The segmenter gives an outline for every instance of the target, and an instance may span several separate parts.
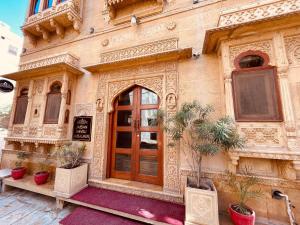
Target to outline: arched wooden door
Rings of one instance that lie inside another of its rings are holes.
[[[112,129],[111,154],[110,172],[111,177],[161,185],[162,185],[162,164],[163,160],[162,151],[162,132],[158,125],[157,114],[159,106],[159,98],[154,92],[142,87],[136,86],[119,95],[115,101],[114,110],[111,128]]]

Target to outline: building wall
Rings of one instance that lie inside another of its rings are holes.
[[[72,87],[73,91],[72,115],[89,115],[94,117],[92,141],[87,143],[88,150],[85,157],[90,163],[89,181],[96,185],[106,178],[106,169],[108,142],[108,113],[112,111],[112,102],[117,95],[127,88],[135,84],[144,86],[156,92],[162,98],[162,108],[170,116],[182,103],[197,100],[204,104],[211,104],[216,108],[215,117],[226,115],[234,116],[230,103],[230,89],[228,85],[233,67],[233,59],[243,51],[257,49],[269,54],[271,64],[281,69],[288,68],[281,77],[280,82],[284,83],[281,90],[282,97],[285,101],[291,99],[289,105],[283,104],[285,121],[281,123],[237,123],[237,127],[248,142],[244,153],[236,152],[231,154],[221,153],[214,157],[206,157],[202,166],[207,176],[214,179],[219,191],[220,209],[225,210],[229,203],[234,200],[234,195],[221,185],[225,170],[229,170],[239,173],[246,164],[252,166],[254,174],[262,177],[265,196],[261,199],[251,203],[260,216],[276,220],[287,221],[286,213],[282,210],[283,204],[271,199],[271,189],[277,188],[289,194],[296,207],[296,215],[299,219],[300,211],[299,170],[297,166],[299,155],[299,124],[300,120],[299,109],[299,50],[300,36],[299,25],[288,28],[282,24],[281,28],[271,29],[254,34],[248,33],[244,35],[235,34],[227,40],[220,43],[217,51],[188,59],[179,60],[175,59],[161,63],[158,58],[150,63],[118,68],[112,70],[92,73],[84,70],[84,75],[73,77]],[[121,57],[122,48],[134,47],[147,51],[147,43],[155,43],[154,46],[165,46],[161,42],[171,43],[174,38],[178,41],[178,49],[192,48],[201,54],[206,30],[219,26],[219,16],[225,11],[240,10],[246,6],[265,4],[265,1],[235,0],[220,1],[216,0],[206,0],[193,5],[191,0],[170,0],[166,2],[162,13],[142,18],[139,25],[133,27],[128,23],[114,25],[105,21],[107,14],[101,13],[105,8],[104,1],[91,0],[83,1],[82,10],[83,21],[79,33],[70,28],[65,30],[64,39],[52,34],[48,40],[39,39],[33,44],[31,39],[27,36],[25,42],[26,53],[22,54],[21,63],[69,52],[80,58],[80,68],[100,63],[102,54],[110,52],[116,57]],[[167,147],[168,139],[165,135],[164,162],[164,193],[181,195],[190,169],[179,146],[174,148]],[[45,82],[38,85],[38,80],[47,78],[47,85],[63,74],[59,73],[43,75],[34,78],[30,76],[18,82],[28,85],[31,79],[33,83],[32,86],[42,87]],[[169,94],[176,96],[175,108],[168,101]],[[42,98],[33,97],[34,105],[42,104]],[[71,139],[71,123],[66,134]],[[297,125],[291,131],[290,119]],[[96,106],[97,99],[101,99],[101,107]],[[90,33],[92,27],[94,32]]]

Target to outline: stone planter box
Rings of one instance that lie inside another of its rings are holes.
[[[55,182],[54,187],[54,192],[57,196],[67,198],[69,198],[80,191],[88,186],[87,181],[88,165],[86,164],[82,164],[82,165],[76,168],[72,169],[56,168]]]
[[[218,202],[217,191],[213,184],[214,190],[215,191],[211,191],[194,188],[186,187],[185,192],[186,217],[185,225],[219,225]]]

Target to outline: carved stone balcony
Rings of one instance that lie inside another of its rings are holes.
[[[220,41],[223,40],[236,37],[240,35],[252,34],[259,33],[258,30],[262,30],[271,29],[275,27],[284,26],[299,26],[300,10],[300,0],[266,0],[264,1],[259,1],[254,3],[232,8],[225,11],[221,12],[218,23],[217,27],[210,29],[206,31],[205,41],[203,47],[203,54],[215,52],[217,48]]]
[[[103,13],[104,16],[107,21],[111,21],[114,25],[130,22],[131,16],[134,15],[138,18],[142,18],[148,16],[162,12],[163,8],[163,0],[105,0],[105,7]]]
[[[76,31],[80,33],[80,28],[82,21],[82,0],[68,0],[58,4],[50,8],[44,10],[36,14],[30,16],[26,19],[25,23],[22,28],[25,36],[28,36],[33,44],[36,43],[37,39],[42,38],[47,41],[50,41],[50,37],[53,33],[57,35],[61,38],[64,38],[66,28],[71,27]]]

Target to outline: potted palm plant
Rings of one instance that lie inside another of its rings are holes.
[[[230,118],[225,117],[215,120],[211,119],[211,115],[214,110],[212,106],[203,106],[196,101],[192,103],[184,103],[176,114],[166,121],[166,130],[171,137],[173,141],[170,145],[176,145],[176,141],[181,143],[181,148],[191,169],[191,176],[188,177],[187,182],[187,186],[185,190],[186,212],[186,224],[193,225],[193,224],[210,225],[214,225],[219,224],[218,211],[218,201],[216,188],[211,180],[204,177],[202,173],[202,161],[204,156],[213,156],[223,150],[229,150],[233,148],[241,148],[243,145],[243,141],[239,136],[233,122]]]
[[[56,168],[54,191],[58,197],[59,196],[69,198],[86,187],[87,187],[87,179],[88,165],[82,162],[81,160],[86,148],[86,144],[80,144],[73,142],[74,143],[69,143],[62,146],[57,150],[55,154],[60,162],[60,166]]]
[[[18,159],[15,164],[16,167],[11,171],[11,175],[15,180],[22,179],[26,173],[26,167],[23,166],[23,161],[30,156],[30,153],[22,151],[19,151],[17,154],[17,159]]]
[[[228,174],[228,178],[227,183],[231,190],[237,195],[238,201],[234,204],[230,204],[228,209],[232,222],[236,225],[255,225],[255,211],[247,206],[247,202],[251,199],[259,198],[262,194],[261,188],[256,186],[260,183],[260,179],[258,177],[251,175],[249,168],[245,167],[244,171],[241,172],[243,176],[239,178],[237,175],[230,173]]]

